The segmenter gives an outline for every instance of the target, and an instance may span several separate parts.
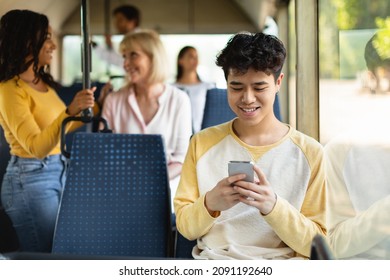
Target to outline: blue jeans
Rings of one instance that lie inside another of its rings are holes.
[[[12,156],[7,167],[6,174],[4,175],[1,192],[2,203],[5,210],[12,222],[18,236],[21,251],[40,252],[50,252],[51,250],[54,231],[60,199],[65,182],[67,166],[66,159],[60,155],[53,155],[40,160],[39,159],[21,158],[16,156]]]

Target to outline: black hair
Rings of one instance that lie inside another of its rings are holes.
[[[177,72],[176,79],[177,81],[182,78],[183,74],[183,67],[180,65],[179,60],[188,52],[186,51],[192,50],[196,50],[195,47],[191,46],[185,46],[179,51],[177,61]],[[197,77],[198,81],[202,81],[201,80],[198,74],[197,73]]]
[[[261,33],[257,33],[253,34],[249,33],[238,33],[229,40],[226,46],[218,55],[216,61],[217,66],[222,67],[226,81],[230,70],[233,70],[243,74],[247,72],[250,67],[257,71],[264,71],[267,75],[274,74],[275,82],[280,75],[286,56],[286,50],[282,42],[276,37],[272,35],[268,35]]]
[[[138,8],[134,6],[130,5],[123,5],[118,7],[113,11],[113,15],[115,15],[119,13],[124,15],[129,21],[135,21],[135,25],[137,28],[140,24],[141,19],[140,16],[140,12]]]
[[[51,87],[58,89],[59,85],[46,70],[44,66],[38,67],[40,51],[48,35],[49,22],[47,16],[28,10],[11,10],[1,17],[0,24],[0,82],[4,82],[26,71],[32,64],[35,77],[33,82],[37,83],[40,79]]]

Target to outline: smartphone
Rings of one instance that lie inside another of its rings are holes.
[[[254,176],[253,163],[249,161],[230,161],[228,164],[228,172],[229,176],[231,176],[239,174],[246,174],[246,177],[242,180],[245,181],[250,182],[254,182]]]

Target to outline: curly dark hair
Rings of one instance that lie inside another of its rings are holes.
[[[47,67],[38,67],[39,55],[41,49],[48,35],[49,22],[47,16],[28,10],[11,10],[1,17],[0,24],[0,82],[4,82],[26,71],[32,64],[35,77],[34,83],[37,83],[40,79],[50,86],[54,88],[58,89],[59,85],[47,71]]]
[[[272,35],[268,35],[261,33],[257,33],[253,34],[249,33],[238,33],[231,38],[224,49],[218,54],[216,61],[217,66],[222,67],[226,81],[230,70],[233,70],[243,74],[247,72],[249,68],[253,68],[255,70],[264,72],[268,75],[273,74],[276,81],[280,74],[286,57],[286,50],[282,42],[276,37]]]

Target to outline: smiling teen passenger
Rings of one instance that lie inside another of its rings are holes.
[[[280,122],[274,115],[273,108],[275,97],[280,88],[283,77],[282,69],[286,54],[283,44],[275,36],[259,34],[236,34],[217,58],[217,65],[222,67],[226,78],[229,105],[237,116],[234,120],[202,131],[192,137],[190,145],[183,167],[181,180],[174,200],[177,228],[185,237],[191,240],[198,239],[192,253],[194,258],[201,259],[274,259],[309,258],[312,239],[317,234],[326,235],[325,220],[326,198],[322,146],[313,139],[299,132],[290,126]],[[242,174],[228,177],[228,163],[232,160],[255,162],[254,171],[257,177],[254,183],[245,182]]]
[[[18,236],[21,251],[29,251],[50,252],[60,197],[65,183],[66,163],[60,152],[60,130],[62,122],[66,117],[77,115],[84,109],[94,106],[93,89],[83,90],[77,93],[67,109],[55,91],[57,84],[47,70],[56,46],[52,39],[52,31],[46,16],[27,10],[11,10],[1,17],[0,26],[0,124],[4,130],[6,139],[10,147],[10,152],[12,156],[3,179],[1,197],[3,205],[12,222]],[[71,124],[70,130],[78,124]]]

